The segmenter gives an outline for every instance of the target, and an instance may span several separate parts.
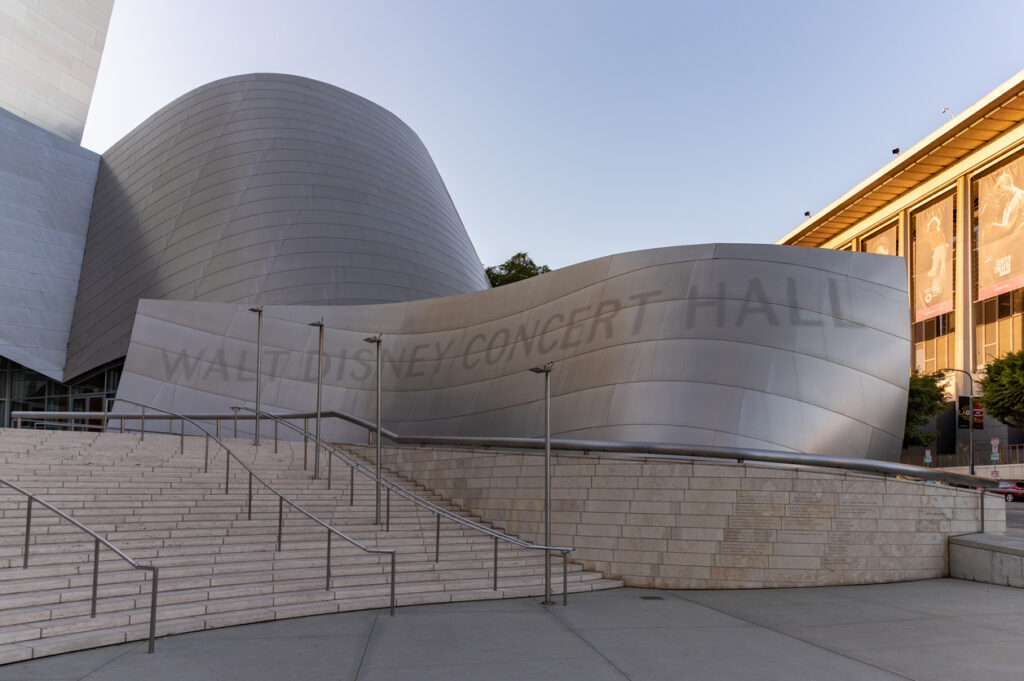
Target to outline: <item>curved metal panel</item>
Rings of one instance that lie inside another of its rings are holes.
[[[59,136],[0,109],[0,283],[0,354],[55,380],[61,380],[86,237],[99,156]]]
[[[296,76],[257,74],[219,80],[190,92],[158,112],[102,155],[72,330],[66,375],[72,375],[125,355],[138,299],[145,298],[263,304],[358,304],[403,301],[477,291],[488,287],[483,269],[435,166],[417,136],[392,113],[343,89]]]
[[[594,260],[494,290],[398,304],[354,306],[270,306],[264,311],[263,406],[289,411],[312,409],[315,399],[317,336],[307,323],[325,317],[325,405],[370,418],[374,412],[374,349],[361,341],[369,333],[383,332],[384,424],[401,433],[478,436],[537,436],[543,429],[542,381],[527,369],[552,360],[553,434],[558,437],[750,447],[897,461],[906,405],[910,352],[908,300],[903,260],[884,256],[793,247],[730,244],[655,249]],[[254,400],[256,317],[241,306],[141,301],[119,395],[176,410],[213,411]]]
[[[19,0],[5,0],[0,6],[0,19],[3,29],[3,48],[0,52],[0,107],[28,121],[77,144],[81,141],[113,6],[113,0],[90,0],[86,2]]]

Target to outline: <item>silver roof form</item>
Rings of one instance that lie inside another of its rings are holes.
[[[102,155],[64,376],[71,377],[125,355],[138,302],[140,298],[274,305],[346,305],[404,301],[476,291],[489,287],[480,261],[433,162],[416,134],[390,112],[357,95],[321,82],[291,75],[253,74],[218,80],[184,95],[149,118]]]

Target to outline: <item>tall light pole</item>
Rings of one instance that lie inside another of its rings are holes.
[[[314,480],[319,479],[320,434],[322,394],[322,374],[323,352],[324,322],[324,318],[322,317],[318,321],[308,324],[311,326],[318,327],[318,351],[317,374],[316,414],[315,425],[315,437]]]
[[[260,417],[261,401],[260,397],[262,341],[262,324],[263,306],[250,307],[248,311],[257,313],[257,347],[256,370],[255,431],[254,446],[258,447],[260,443]]]
[[[545,439],[544,506],[543,510],[544,522],[544,547],[551,547],[551,450],[550,443],[551,439],[550,420],[550,376],[554,362],[549,362],[543,365],[529,369],[535,373],[544,374],[545,380]],[[544,548],[545,562],[545,573],[544,578],[545,590],[543,604],[548,605],[552,604],[550,579],[551,569],[551,562],[550,549]]]
[[[956,371],[965,374],[969,379],[971,388],[970,392],[969,401],[969,473],[975,475],[975,468],[973,440],[973,435],[975,419],[974,414],[974,401],[975,393],[973,376],[964,369],[948,368],[941,369],[943,372]]]
[[[375,524],[381,524],[381,487],[380,483],[381,471],[381,417],[382,413],[381,406],[381,352],[382,332],[374,336],[363,338],[364,342],[374,344],[376,349],[376,476],[377,480],[376,485]]]

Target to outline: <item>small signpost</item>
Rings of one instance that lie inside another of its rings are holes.
[[[991,440],[991,453],[990,458],[991,462],[996,463],[1000,460],[999,450],[999,446],[1000,442],[999,438],[993,437]]]
[[[924,465],[932,465],[932,453],[930,449],[925,449],[924,458]]]

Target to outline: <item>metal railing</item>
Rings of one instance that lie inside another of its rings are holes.
[[[672,443],[566,439],[553,438],[550,442],[552,450],[620,458],[660,459],[672,461],[702,459],[716,459],[740,463],[751,462],[776,465],[854,470],[882,475],[929,480],[978,490],[982,528],[984,532],[984,490],[998,487],[999,480],[913,465],[865,459],[748,448]],[[546,443],[540,438],[403,435],[381,427],[380,434],[399,445],[465,447],[469,448],[522,450],[543,449]],[[297,412],[275,415],[275,452],[277,445],[277,423],[301,419],[305,421],[315,418],[336,418],[366,429],[369,434],[377,431],[377,423],[337,410],[319,412]],[[139,414],[125,414],[86,412],[11,412],[20,425],[20,417],[33,415],[67,419],[72,416],[88,419],[115,419],[139,419]],[[217,413],[193,414],[187,418],[215,422],[219,431],[221,420],[232,419],[236,438],[239,420],[256,420],[255,414],[239,414],[241,407],[233,407],[233,414]]]
[[[229,448],[220,438],[220,419],[217,419],[216,435],[212,434],[193,417],[123,398],[117,398],[117,402],[140,407],[140,413],[86,412],[12,412],[11,416],[16,419],[16,425],[20,428],[22,418],[41,417],[45,420],[52,419],[55,424],[65,423],[71,417],[95,420],[102,419],[102,426],[105,430],[112,419],[120,422],[120,432],[126,432],[126,422],[139,421],[140,440],[144,440],[146,431],[146,421],[168,420],[170,424],[168,432],[173,435],[173,423],[179,420],[181,425],[179,433],[182,453],[185,445],[185,423],[190,424],[205,436],[204,473],[209,471],[209,443],[211,439],[225,451],[225,494],[229,493],[231,459],[235,460],[248,474],[247,519],[251,521],[253,501],[253,482],[256,481],[278,498],[278,517],[277,552],[282,549],[285,504],[327,530],[325,590],[331,590],[331,549],[332,537],[336,536],[367,553],[390,556],[390,614],[394,616],[396,596],[396,551],[392,549],[379,549],[366,546],[320,519],[300,506],[261,477]],[[224,415],[224,419],[232,417]]]
[[[152,572],[148,653],[154,653],[157,615],[158,581],[159,568],[153,565],[147,565],[139,563],[119,549],[107,539],[36,495],[5,479],[0,479],[0,484],[9,488],[27,497],[25,534],[22,569],[28,569],[29,562],[32,510],[34,502],[41,505],[94,538],[93,561],[93,570],[90,617],[95,619],[98,596],[99,556],[101,544],[108,548],[135,569]]]
[[[563,606],[567,604],[567,572],[568,556],[575,547],[549,546],[531,543],[464,517],[424,499],[382,476],[378,477],[374,469],[351,457],[333,444],[309,432],[308,427],[301,428],[282,416],[260,410],[259,416],[273,420],[275,424],[275,444],[277,436],[277,424],[281,423],[287,428],[301,435],[305,443],[311,440],[329,453],[328,463],[327,484],[329,490],[332,484],[332,460],[337,458],[350,469],[349,498],[350,507],[354,502],[354,474],[358,472],[386,489],[385,532],[390,531],[390,497],[392,492],[406,500],[436,515],[435,532],[435,552],[434,563],[438,562],[440,553],[440,522],[443,517],[469,529],[491,536],[494,540],[493,577],[493,590],[498,591],[498,542],[502,541],[524,549],[557,552],[561,554],[563,571]],[[233,410],[240,410],[256,414],[255,410],[248,407],[232,407]]]
[[[670,443],[567,439],[551,438],[552,450],[590,455],[612,454],[622,457],[677,459],[681,457],[718,459],[732,461],[784,464],[852,470],[938,481],[971,488],[999,486],[997,480],[914,465],[865,459],[748,448]],[[75,418],[104,421],[98,428],[107,429],[109,421],[120,421],[122,432],[127,422],[144,420],[185,420],[194,424],[198,421],[215,421],[219,434],[221,421],[233,421],[237,438],[238,421],[255,420],[254,414],[238,414],[240,407],[232,413],[159,414],[99,412],[41,412],[15,411],[10,414],[20,428],[22,419],[40,418],[56,425],[68,426],[66,419]],[[382,435],[400,445],[466,447],[519,450],[544,448],[544,438],[487,437],[404,435],[382,428]],[[336,418],[373,431],[377,430],[375,423],[341,411],[322,411],[321,418]],[[316,418],[316,412],[293,412],[276,415],[277,419],[284,421]],[[118,398],[120,402],[139,404]],[[207,432],[196,424],[203,433]]]

